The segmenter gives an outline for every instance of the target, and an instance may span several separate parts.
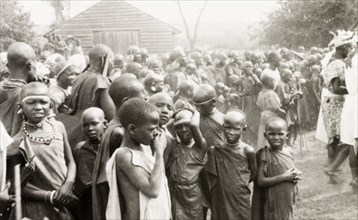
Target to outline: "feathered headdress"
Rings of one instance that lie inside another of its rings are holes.
[[[337,47],[341,46],[345,44],[351,43],[353,42],[354,32],[350,31],[341,30],[337,30],[337,36],[335,33],[331,32],[329,33],[332,34],[334,36],[333,40],[330,42],[328,46],[330,47],[332,46]]]

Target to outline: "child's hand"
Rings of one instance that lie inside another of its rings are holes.
[[[296,177],[295,175],[295,179],[294,177],[293,183],[296,183],[294,184],[298,183],[298,181],[302,180],[302,177],[298,175]]]
[[[60,205],[65,206],[72,202],[75,196],[74,197],[72,189],[73,187],[73,183],[71,182],[65,182],[56,192],[54,196],[53,201],[55,205]]]
[[[9,195],[9,191],[8,193],[10,187],[10,183],[9,183],[5,186],[4,190],[0,191],[0,202],[3,204],[7,204],[7,203],[11,204],[11,203],[15,202],[15,196],[13,195]]]
[[[292,182],[294,181],[296,176],[294,172],[294,169],[289,169],[291,170],[288,170],[284,173],[282,175],[285,179],[287,181]]]
[[[165,134],[165,133],[158,129],[158,132],[153,141],[153,147],[157,153],[163,154],[165,149],[167,146],[167,140]]]

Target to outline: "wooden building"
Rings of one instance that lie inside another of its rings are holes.
[[[83,12],[47,33],[46,36],[53,33],[61,35],[63,39],[70,35],[81,40],[81,46],[86,54],[93,46],[99,43],[105,44],[111,48],[114,53],[120,53],[125,54],[129,46],[134,45],[146,48],[151,53],[164,53],[173,50],[173,35],[181,33],[180,31],[169,25],[157,19],[128,3],[122,0],[102,0]]]

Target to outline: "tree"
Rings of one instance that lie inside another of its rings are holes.
[[[30,14],[23,11],[22,7],[20,7],[17,0],[1,0],[0,3],[1,8],[0,11],[1,16],[0,23],[0,51],[6,51],[10,45],[14,42],[18,41],[25,42],[30,44],[34,41],[35,35],[32,29],[33,25],[30,18]]]
[[[258,36],[262,43],[273,45],[278,44],[289,48],[301,45],[308,47],[315,46],[326,47],[333,37],[329,32],[332,31],[334,32],[339,29],[349,29],[355,22],[358,11],[358,0],[309,0],[305,1],[289,0],[287,1],[280,1],[280,7],[268,16],[266,21],[262,22],[261,30]]]
[[[182,9],[181,2],[180,0],[177,0],[177,3],[180,15],[183,21],[187,38],[189,43],[190,48],[192,51],[195,47],[196,42],[198,34],[201,17],[207,5],[208,1],[209,0],[205,0],[205,1],[202,7],[195,23],[193,36],[191,36],[191,35],[188,23]]]
[[[56,27],[62,24],[66,21],[69,16],[70,4],[70,0],[45,0],[43,1],[47,1],[53,8],[55,12],[55,21],[53,25],[54,26]]]

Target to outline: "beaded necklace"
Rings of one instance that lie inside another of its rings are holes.
[[[27,130],[26,125],[29,124],[25,122],[24,124],[23,122],[22,129],[24,133],[31,141],[43,144],[45,144],[49,145],[54,138],[55,136],[55,128],[53,124],[52,123],[48,123],[52,126],[53,131],[53,135],[48,137],[35,137],[30,134]]]

